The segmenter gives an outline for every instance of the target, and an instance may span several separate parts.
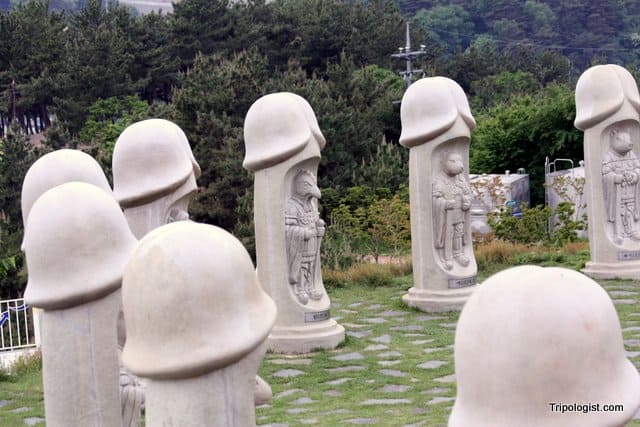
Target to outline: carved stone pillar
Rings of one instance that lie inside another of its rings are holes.
[[[197,190],[196,180],[201,174],[200,166],[195,159],[186,135],[175,123],[162,119],[148,119],[133,124],[126,128],[119,137],[114,148],[112,166],[114,178],[114,193],[122,208],[132,231],[137,238],[141,238],[151,231],[167,223],[189,219],[188,207]],[[121,375],[123,402],[123,415],[129,414],[133,416],[125,416],[125,427],[138,425],[140,407],[144,401],[144,389],[135,377],[123,371]],[[255,400],[257,405],[267,403],[273,395],[269,384],[260,377],[256,377],[255,388]],[[121,325],[118,343],[122,349],[126,336],[125,326]]]
[[[136,242],[117,203],[112,196],[94,185],[78,182],[71,182],[56,187],[44,193],[33,205],[29,214],[23,245],[26,256],[29,277],[24,300],[30,305],[43,309],[41,324],[43,363],[43,376],[46,421],[48,426],[78,426],[83,425],[122,426],[118,378],[118,364],[116,324],[120,301],[120,285],[124,266]]]
[[[133,373],[147,379],[146,398],[146,425],[150,427],[171,426],[255,426],[254,391],[255,378],[266,349],[264,343],[275,320],[276,306],[260,286],[249,254],[236,238],[218,227],[186,221],[161,226],[143,238],[130,257],[123,278],[123,306],[128,335],[123,352],[124,365]]]
[[[596,65],[583,73],[576,86],[576,115],[575,126],[584,131],[584,156],[586,168],[586,180],[585,189],[588,219],[588,231],[591,259],[582,271],[594,278],[640,278],[640,160],[637,156],[640,149],[640,97],[635,80],[627,70],[617,65]]]
[[[323,286],[320,262],[320,247],[325,228],[324,221],[319,218],[317,203],[321,195],[316,183],[316,173],[325,141],[311,106],[300,96],[289,93],[274,93],[261,98],[254,103],[247,114],[244,129],[246,156],[243,164],[246,169],[255,172],[254,191],[254,211],[256,242],[257,270],[262,285],[275,301],[279,312],[268,342],[269,349],[275,352],[292,353],[305,353],[317,348],[332,349],[344,340],[345,329],[330,317],[330,300]]]
[[[414,285],[402,299],[407,305],[428,312],[459,310],[476,287],[477,268],[471,240],[470,219],[471,193],[468,176],[468,165],[470,132],[475,126],[465,94],[455,81],[441,77],[423,78],[412,85],[406,91],[401,105],[402,132],[399,143],[410,149],[410,189],[412,252]]]

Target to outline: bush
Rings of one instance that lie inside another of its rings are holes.
[[[343,271],[335,270],[328,268],[323,269],[323,279],[325,287],[330,288],[340,288],[349,285],[372,287],[377,287],[386,286],[390,284],[393,278],[407,275],[411,273],[412,268],[410,263],[398,264],[380,264],[358,263]]]

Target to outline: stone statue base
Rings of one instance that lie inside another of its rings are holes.
[[[587,262],[585,268],[580,271],[593,279],[633,279],[640,280],[640,260],[636,261],[614,262],[609,263],[603,262]]]
[[[274,326],[268,340],[268,350],[274,353],[308,353],[318,349],[328,350],[336,348],[345,338],[345,329],[333,319],[320,322],[316,322],[303,326]]]
[[[460,311],[468,299],[479,285],[474,285],[458,289],[443,290],[421,289],[413,287],[409,289],[408,293],[402,296],[403,302],[409,307],[413,307],[425,312],[435,313],[439,312]]]

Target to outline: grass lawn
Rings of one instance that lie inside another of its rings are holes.
[[[270,383],[275,396],[269,404],[256,409],[257,425],[287,426],[318,425],[323,426],[346,425],[408,426],[445,426],[456,392],[454,379],[453,350],[454,334],[458,313],[428,314],[406,308],[400,298],[412,284],[410,275],[393,279],[385,286],[350,285],[329,290],[333,303],[332,316],[347,329],[348,335],[346,342],[336,350],[296,356],[267,354],[259,374]],[[36,369],[26,369],[11,380],[0,376],[0,401],[11,401],[0,408],[0,426],[24,426],[23,418],[44,416],[40,372]],[[636,366],[640,365],[640,284],[629,281],[602,281],[614,300],[622,323],[624,338],[630,342],[627,348]],[[539,259],[539,264],[563,264],[574,267],[576,259],[552,258]],[[494,265],[480,272],[480,280],[505,265]],[[640,420],[634,420],[630,426],[640,426]],[[13,412],[19,408],[30,408],[23,412]]]

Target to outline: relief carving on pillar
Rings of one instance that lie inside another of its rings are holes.
[[[291,194],[286,203],[285,218],[286,247],[289,284],[293,287],[293,292],[301,304],[306,305],[310,300],[319,300],[323,297],[324,292],[316,281],[316,272],[320,267],[320,247],[322,238],[325,232],[325,222],[318,216],[317,201],[321,196],[315,177],[309,170],[301,169],[295,175],[292,182]]]
[[[464,165],[461,155],[455,152],[445,152],[441,160],[442,169],[435,177],[433,183],[433,210],[434,240],[440,261],[446,270],[452,270],[456,263],[463,267],[469,266],[470,260],[465,254],[465,247],[472,243],[468,241],[470,222],[470,211],[472,195],[464,170]]]
[[[628,125],[616,124],[607,133],[609,140],[609,145],[602,158],[602,173],[605,208],[607,221],[611,225],[609,232],[615,244],[622,244],[626,238],[640,242],[640,230],[639,226],[640,214],[640,162],[633,150],[634,144]]]

